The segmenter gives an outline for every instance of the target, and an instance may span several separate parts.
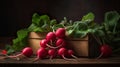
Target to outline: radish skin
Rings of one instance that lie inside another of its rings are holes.
[[[47,41],[52,41],[50,40],[55,41],[56,40],[56,36],[54,32],[49,32],[46,36]]]
[[[56,46],[63,47],[67,46],[66,45],[66,43],[64,39],[59,38],[58,40],[57,38],[56,45]]]
[[[65,28],[58,28],[55,33],[58,38],[65,38],[65,32],[66,32]]]
[[[112,49],[109,45],[103,44],[100,48],[101,53],[97,58],[97,59],[101,58],[110,57],[112,54]]]
[[[34,61],[33,59],[33,62],[38,61],[40,59],[42,59],[46,57],[47,55],[47,50],[46,49],[41,47],[41,48],[37,50],[37,59],[36,57]]]
[[[70,56],[74,58],[78,61],[80,61],[77,59],[79,58],[74,55],[74,51],[70,49],[66,52],[68,52],[68,56]]]
[[[48,51],[48,55],[51,57],[49,58],[52,62],[53,57],[57,56],[56,55],[56,50],[55,49],[51,49],[49,50]]]
[[[60,55],[63,59],[67,60],[71,60],[65,57],[65,56],[67,53],[67,49],[63,47],[58,50],[58,55]]]
[[[40,46],[44,48],[48,47],[45,45],[49,42],[45,39],[44,39],[40,41]]]

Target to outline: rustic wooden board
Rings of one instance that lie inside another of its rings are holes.
[[[15,63],[24,64],[29,64],[27,63],[32,64],[120,64],[120,56],[114,56],[107,58],[95,59],[83,58],[79,58],[76,60],[72,58],[70,58],[71,60],[67,61],[69,60],[65,60],[60,58],[54,58],[52,61],[46,58],[47,59],[43,59],[36,62],[31,62],[36,58],[34,57],[26,59],[17,60],[15,59],[11,59],[9,58],[5,59],[4,60],[5,56],[0,56],[0,64],[5,64],[3,63],[11,64]]]

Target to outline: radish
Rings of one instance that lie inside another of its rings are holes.
[[[51,49],[49,50],[48,51],[48,55],[50,56],[50,60],[54,57],[56,56],[56,50],[55,49]]]
[[[65,38],[65,32],[66,32],[65,28],[58,28],[55,33],[58,38]]]
[[[76,59],[79,59],[74,55],[74,51],[70,49],[68,51],[68,55]]]
[[[97,56],[97,59],[103,57],[108,57],[112,55],[112,49],[109,45],[105,45],[105,44],[101,46],[100,49],[101,54],[100,54],[98,58]]]
[[[7,51],[6,50],[2,50],[2,52],[0,52],[4,55],[7,55]]]
[[[33,52],[32,48],[28,47],[25,48],[21,51],[23,52],[14,56],[6,56],[9,58],[17,58],[17,60],[21,60],[20,59],[32,56]]]
[[[78,61],[79,61],[77,57],[74,55],[74,51],[70,49],[67,51],[68,55],[69,56],[70,56],[74,58]]]
[[[46,36],[47,41],[55,41],[56,40],[56,36],[54,32],[49,32]]]
[[[58,40],[57,38],[56,45],[56,46],[61,47],[65,47],[66,45],[66,43],[64,39],[59,38]]]
[[[37,50],[37,58],[35,58],[35,60],[33,62],[38,60],[41,59],[45,58],[47,55],[47,50],[45,48],[41,47],[41,48]]]
[[[112,55],[112,49],[109,45],[103,44],[101,42],[99,38],[98,40],[94,34],[93,36],[96,40],[101,46],[100,45],[100,50],[101,54],[96,58],[98,59],[102,57],[108,57]],[[104,44],[104,39],[103,42]]]
[[[58,55],[62,57],[62,58],[66,60],[71,60],[65,57],[65,56],[67,53],[67,49],[63,47],[58,50]]]
[[[40,41],[40,46],[44,48],[48,47],[45,45],[49,42],[45,39],[44,39]]]
[[[51,42],[51,45],[49,45],[47,40],[45,39],[44,39],[40,41],[40,46],[44,48],[48,47],[54,49],[59,48],[59,46],[57,47],[50,46],[53,44]]]

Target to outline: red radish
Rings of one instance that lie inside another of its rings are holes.
[[[94,34],[93,36],[96,40],[101,46],[100,45],[100,50],[101,54],[96,58],[98,59],[102,57],[108,57],[112,55],[112,49],[109,45],[103,44],[101,43],[100,39],[96,38],[96,36]],[[104,41],[103,42],[104,44]]]
[[[65,28],[58,28],[55,33],[58,38],[64,38],[65,36],[65,32],[66,32]]]
[[[112,48],[108,45],[102,45],[100,48],[101,55],[100,53],[99,57],[96,58],[107,57],[108,57],[112,55]]]
[[[58,50],[58,55],[60,55],[63,59],[67,60],[71,60],[65,57],[65,56],[67,53],[67,49],[63,47]]]
[[[44,48],[48,47],[45,45],[49,42],[45,39],[44,39],[40,41],[40,46]]]
[[[7,51],[6,50],[2,50],[2,54],[5,55],[7,55]]]
[[[37,60],[45,58],[47,55],[47,50],[46,49],[41,47],[41,48],[37,50],[37,58],[33,61],[37,61]]]
[[[77,57],[74,55],[74,51],[70,49],[66,52],[68,52],[68,56],[70,56],[74,58],[78,61],[79,61]]]
[[[23,58],[32,56],[33,52],[32,48],[28,47],[25,48],[21,51],[23,52],[14,56],[6,56],[9,58],[17,58],[17,60],[19,60]]]
[[[56,38],[56,36],[54,32],[49,32],[46,36],[47,41],[54,41]]]
[[[48,55],[50,56],[50,60],[54,57],[56,56],[56,50],[55,49],[51,49],[49,50],[48,51]]]
[[[32,48],[28,47],[27,47],[22,50],[22,54],[26,56],[26,57],[30,57],[33,53],[33,52]]]
[[[57,38],[56,45],[56,46],[61,47],[65,47],[66,45],[66,43],[64,39],[59,38],[58,40]]]

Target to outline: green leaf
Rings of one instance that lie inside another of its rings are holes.
[[[67,31],[67,35],[70,36],[74,35],[74,30],[70,30],[72,29],[68,30]]]
[[[53,24],[53,28],[52,26],[53,30],[55,30],[59,28],[63,28],[65,27],[61,24],[55,24],[54,26]]]
[[[18,38],[23,38],[27,36],[28,34],[28,30],[26,29],[22,29],[18,31],[17,30],[17,34]]]
[[[11,46],[10,44],[6,44],[5,49],[8,50],[12,47]]]
[[[45,32],[44,30],[45,30],[49,28],[50,28],[50,19],[48,15],[42,15],[40,16],[36,13],[34,13],[32,17],[32,23],[34,24],[30,25],[29,29],[30,28],[29,30],[32,28],[33,31],[34,29],[42,32],[44,31]],[[39,26],[40,30],[38,30],[38,28]],[[42,29],[43,29],[44,29],[43,31]],[[36,28],[37,28],[37,29],[36,29]]]
[[[32,23],[38,25],[39,25],[40,19],[40,18],[39,14],[35,13],[34,13],[32,17]]]
[[[39,26],[43,26],[44,24],[48,24],[50,27],[50,19],[48,15],[41,15],[40,18]]]
[[[77,23],[78,23],[76,27],[77,30],[87,30],[88,28],[88,27],[87,23],[79,21],[74,22]]]
[[[28,29],[20,29],[22,30],[18,30],[17,33],[17,38],[13,39],[13,43],[12,48],[13,50],[17,51],[21,49],[25,46],[27,45],[27,41],[28,33],[29,33]]]
[[[8,55],[12,53],[16,51],[12,49],[11,50],[10,48],[7,52],[7,56]]]
[[[34,28],[38,27],[33,23],[28,27],[28,29],[30,32],[34,30]]]
[[[120,37],[117,37],[113,39],[113,42],[120,42]]]
[[[40,27],[32,23],[28,28],[29,31],[32,32],[39,32],[37,31],[42,32],[43,31]]]
[[[109,11],[111,12],[106,12],[105,15],[105,23],[107,23],[110,27],[114,27],[115,23],[116,24],[120,18],[119,12],[118,14],[116,11]]]
[[[54,19],[50,21],[50,26],[52,26],[56,24],[57,24],[57,23],[56,19]]]
[[[96,30],[95,34],[100,37],[104,37],[105,35],[104,31],[102,30]]]
[[[23,39],[19,38],[13,39],[13,43],[12,48],[14,51],[19,51],[23,48],[28,45],[27,38],[26,36],[25,38],[21,38]]]
[[[90,22],[94,20],[95,17],[93,13],[91,12],[89,12],[89,13],[85,15],[82,17],[82,21],[86,21]]]
[[[87,34],[89,32],[85,31],[76,31],[74,35],[74,37],[79,38],[84,38]]]

